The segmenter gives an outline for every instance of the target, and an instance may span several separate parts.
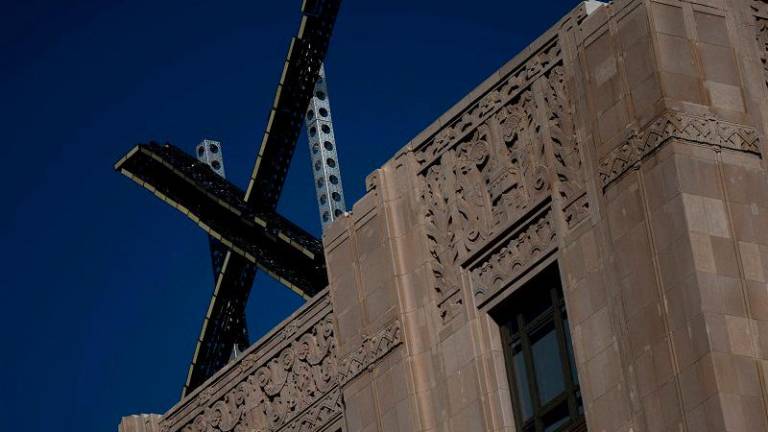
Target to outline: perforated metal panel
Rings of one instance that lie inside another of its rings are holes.
[[[345,213],[346,207],[341,179],[339,163],[333,127],[324,66],[321,65],[319,76],[314,88],[314,92],[305,115],[305,121],[310,150],[312,168],[321,221],[323,227]]]
[[[223,160],[221,142],[213,140],[204,139],[197,145],[196,150],[197,159],[202,162],[206,163],[216,173],[222,177],[226,178]]]

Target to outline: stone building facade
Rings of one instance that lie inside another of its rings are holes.
[[[583,2],[431,125],[367,178],[367,192],[350,214],[331,225],[323,235],[330,286],[158,420],[129,423],[122,431],[206,432],[538,431],[768,431],[768,179],[764,159],[768,121],[768,0],[616,0],[611,3]]]

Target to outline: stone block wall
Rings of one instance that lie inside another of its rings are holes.
[[[143,414],[139,415],[135,415],[123,417],[118,427],[118,432],[160,432],[159,421],[160,423],[161,416],[156,414]]]
[[[583,3],[419,135],[369,179],[369,191],[349,220],[338,223],[326,237],[333,299],[343,303],[349,319],[338,317],[339,334],[348,334],[351,346],[393,320],[401,324],[402,344],[386,359],[344,386],[348,431],[514,431],[515,423],[498,326],[493,317],[495,307],[544,267],[556,262],[562,276],[589,431],[746,431],[767,430],[763,311],[768,293],[764,232],[768,232],[765,209],[768,190],[763,153],[766,106],[766,36],[768,6],[759,1],[626,1],[600,5]],[[375,295],[364,280],[369,271],[378,274],[376,287],[390,292]],[[363,264],[379,250],[387,263]],[[354,262],[357,279],[346,273],[343,262]],[[377,226],[378,234],[368,234],[365,225]],[[369,302],[383,298],[372,314]]]

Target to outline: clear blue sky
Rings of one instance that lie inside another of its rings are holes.
[[[178,400],[213,284],[206,235],[183,216],[111,169],[114,162],[138,142],[165,139],[190,152],[203,136],[223,140],[227,178],[244,188],[259,144],[288,43],[298,26],[300,0],[221,1],[78,1],[2,0],[0,12],[0,130],[3,196],[0,228],[1,262],[0,431],[114,431],[121,416],[141,412],[163,412]],[[407,0],[385,1],[345,0],[338,20],[326,65],[347,202],[354,203],[364,193],[364,177],[571,8],[577,1]],[[312,232],[320,233],[306,145],[302,135],[280,206],[282,212]],[[261,276],[254,287],[247,312],[252,337],[257,339],[301,304],[299,297]]]

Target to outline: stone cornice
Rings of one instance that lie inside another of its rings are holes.
[[[755,128],[725,121],[712,116],[700,116],[681,112],[669,111],[656,119],[641,131],[634,130],[628,138],[599,161],[598,172],[601,185],[604,189],[619,178],[631,168],[672,139],[678,139],[719,148],[723,148],[760,155],[758,134]]]
[[[518,278],[543,258],[556,249],[557,235],[553,220],[552,208],[547,205],[525,220],[507,235],[500,237],[489,250],[473,261],[469,268],[472,281],[473,292],[478,306],[486,302],[496,294]]]
[[[394,321],[380,330],[375,334],[371,336],[365,337],[361,345],[358,350],[352,352],[340,360],[338,364],[340,385],[344,385],[372,366],[385,356],[395,348],[402,343],[400,321]]]

